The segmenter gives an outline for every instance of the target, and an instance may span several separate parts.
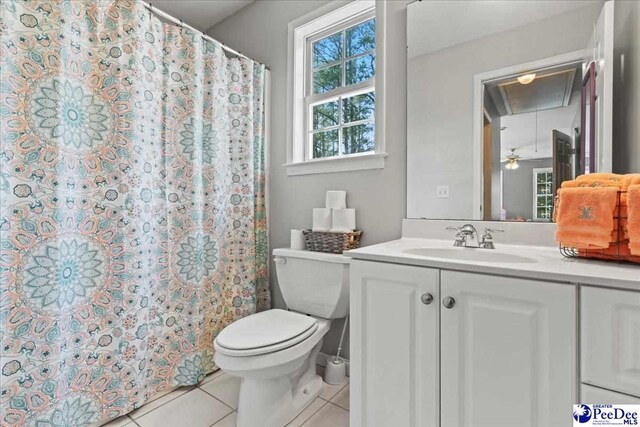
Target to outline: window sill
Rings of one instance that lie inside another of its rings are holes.
[[[287,170],[287,176],[319,174],[324,173],[347,172],[376,169],[383,169],[385,166],[385,159],[388,153],[371,153],[362,155],[324,159],[311,160],[304,162],[292,163],[284,164]]]

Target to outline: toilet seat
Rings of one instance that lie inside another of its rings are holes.
[[[297,313],[279,309],[273,309],[242,318],[226,327],[215,340],[215,349],[221,353],[230,356],[255,356],[275,352],[296,345],[313,335],[318,328],[317,322],[315,318]]]

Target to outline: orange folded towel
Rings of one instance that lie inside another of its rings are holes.
[[[624,180],[627,175],[623,175],[610,173],[591,173],[589,174],[584,174],[577,177],[576,176],[576,180],[607,180],[620,181]]]
[[[635,173],[637,174],[629,174],[624,176],[622,188],[623,190],[627,190],[630,186],[635,185],[640,185],[640,173]]]
[[[632,255],[636,255],[640,256],[640,185],[632,185],[628,187],[627,198],[628,209],[627,232],[629,239],[629,247]]]
[[[608,248],[615,232],[614,212],[618,201],[618,189],[614,187],[578,187],[576,188],[561,188],[558,192],[557,225],[556,238],[561,244],[579,249]]]
[[[575,180],[565,181],[561,184],[561,188],[589,187],[614,187],[620,189],[622,188],[622,181],[609,180],[601,179],[577,179]]]

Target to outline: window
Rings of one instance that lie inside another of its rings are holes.
[[[553,173],[552,168],[533,168],[533,183],[534,205],[533,217],[534,221],[550,221],[554,202],[553,187]]]
[[[293,56],[290,60],[290,82],[293,87],[293,95],[290,101],[290,150],[287,163],[289,175],[377,168],[384,166],[384,156],[380,130],[376,123],[381,116],[379,110],[380,103],[376,96],[377,64],[376,60],[381,49],[378,44],[376,26],[375,1],[360,0],[316,18],[305,17],[308,22],[302,25],[290,24],[290,46]]]
[[[309,121],[307,129],[309,148],[306,155],[312,159],[371,152],[375,150],[375,89],[374,85],[375,69],[375,19],[372,18],[316,40],[312,39],[308,40],[307,53],[310,64],[305,102],[307,106]]]

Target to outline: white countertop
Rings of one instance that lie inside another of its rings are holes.
[[[412,265],[443,269],[509,276],[543,280],[637,290],[640,291],[640,265],[580,259],[570,259],[562,256],[557,247],[541,246],[529,246],[514,244],[496,243],[496,249],[453,248],[453,239],[443,240],[405,237],[401,239],[345,252],[344,255],[356,259]],[[415,250],[421,248],[430,248],[466,251],[486,251],[496,255],[497,262],[475,261],[450,258],[409,254],[405,251]],[[528,258],[527,262],[500,262],[500,254],[521,256]]]

